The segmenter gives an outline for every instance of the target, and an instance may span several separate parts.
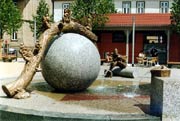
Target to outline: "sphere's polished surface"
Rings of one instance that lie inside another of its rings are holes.
[[[100,69],[100,56],[98,51],[96,47],[90,40],[83,36],[78,34],[71,33],[67,33],[56,39],[53,42],[47,50],[41,64],[42,68],[42,72],[43,76],[48,83],[57,90],[62,91],[79,91],[84,90],[89,87],[92,83],[97,77],[99,73]]]

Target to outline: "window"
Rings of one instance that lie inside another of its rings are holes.
[[[13,32],[12,35],[11,40],[13,41],[17,41],[17,32]]]
[[[137,1],[136,7],[137,11],[137,13],[144,13],[145,11],[145,2],[143,1]]]
[[[123,13],[127,13],[125,14],[130,13],[131,13],[131,2],[129,1],[123,1],[122,5]]]
[[[169,2],[167,1],[161,1],[160,4],[160,13],[168,13],[169,11]]]
[[[122,31],[116,31],[118,32],[113,32],[112,37],[112,42],[126,42],[126,36],[124,32]]]
[[[62,6],[62,14],[64,17],[64,10],[70,7],[70,3],[63,3]]]

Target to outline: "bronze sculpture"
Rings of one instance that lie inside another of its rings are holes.
[[[119,66],[122,70],[123,69],[127,66],[126,60],[127,59],[122,57],[124,56],[122,56],[118,53],[118,49],[116,48],[115,47],[114,52],[112,56],[113,61],[110,65],[110,69],[108,70],[112,70],[115,66]]]
[[[112,56],[112,63],[111,61],[109,70],[105,70],[105,77],[112,77],[113,73],[112,75],[112,69],[116,66],[120,66],[118,67],[122,69],[126,68],[127,64],[126,61],[126,57],[124,57],[118,53],[118,49],[116,48],[115,48],[113,53]]]
[[[97,36],[84,26],[75,21],[76,20],[71,19],[69,10],[67,10],[62,21],[56,23],[50,24],[48,21],[44,20],[44,23],[47,24],[47,28],[40,37],[40,38],[37,44],[36,42],[35,49],[32,51],[30,50],[22,44],[21,43],[20,52],[21,53],[26,62],[23,70],[18,78],[13,82],[9,84],[3,85],[2,86],[3,91],[5,92],[8,97],[20,99],[29,97],[30,95],[26,90],[27,87],[30,83],[32,79],[36,72],[36,69],[39,65],[43,57],[46,48],[54,36],[62,32],[65,33],[72,32],[80,34],[85,36],[94,42],[98,41],[97,40]]]

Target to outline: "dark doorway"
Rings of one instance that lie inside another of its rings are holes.
[[[152,56],[151,51],[152,49],[156,49],[158,54],[157,55],[159,60],[159,64],[166,64],[167,62],[167,36],[165,32],[166,31],[145,31],[144,33],[143,31],[144,41],[144,51],[147,55],[148,56]]]

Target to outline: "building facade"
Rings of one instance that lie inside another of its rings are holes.
[[[170,22],[170,14],[146,13],[148,14],[113,14],[109,15],[110,20],[106,25],[104,28],[100,28],[97,32],[100,39],[99,40],[98,45],[101,56],[101,58],[106,51],[111,52],[115,49],[113,48],[118,48],[121,55],[127,55],[128,59],[128,62],[132,62],[133,57],[135,58],[138,56],[139,52],[143,51],[148,55],[146,56],[150,56],[150,52],[152,48],[154,48],[158,50],[159,56],[159,60],[160,64],[165,64],[167,61],[169,54],[167,50],[170,40],[170,32],[169,28]],[[134,24],[134,31],[133,28],[133,22]],[[133,30],[134,32],[134,37],[133,34]],[[136,62],[136,59],[133,60]],[[133,49],[134,47],[134,51],[133,53]]]
[[[105,52],[111,52],[114,48],[118,48],[120,53],[124,55],[127,55],[129,63],[136,63],[136,57],[138,56],[139,52],[144,51],[147,55],[151,49],[154,48],[158,50],[158,56],[160,64],[165,64],[168,62],[173,62],[180,61],[180,57],[179,56],[180,52],[179,48],[180,42],[179,44],[180,39],[179,36],[171,32],[170,27],[171,23],[170,18],[170,12],[172,5],[173,0],[168,0],[164,1],[158,0],[144,0],[146,1],[130,0],[127,1],[123,0],[114,0],[115,6],[119,14],[113,14],[109,15],[109,21],[104,28],[99,28],[99,31],[97,31],[99,37],[99,41],[98,45],[101,56],[103,58]],[[135,24],[134,31],[134,37],[133,34],[133,23]],[[172,54],[172,52],[175,53],[177,54]]]
[[[152,48],[156,48],[159,52],[159,58],[160,64],[165,64],[170,61],[180,61],[180,55],[179,57],[180,52],[179,45],[180,37],[170,31],[170,12],[173,0],[117,0],[113,0],[117,13],[109,15],[109,22],[102,28],[98,28],[95,32],[98,36],[98,48],[102,59],[105,52],[110,52],[114,50],[114,48],[118,48],[119,52],[123,55],[127,55],[129,63],[132,63],[132,60],[136,62],[136,60],[132,56],[136,57],[140,51],[144,51],[148,52]],[[18,47],[21,42],[25,43],[25,45],[34,47],[35,40],[27,22],[25,22],[19,32],[18,32],[16,41],[9,41],[12,46]],[[49,4],[50,10],[50,14],[52,13],[54,17],[54,21],[56,22],[62,19],[64,9],[69,7],[73,0],[45,0]],[[24,20],[32,20],[32,15],[35,14],[38,4],[40,0],[16,0],[19,8],[21,9]],[[133,22],[135,26],[133,30]],[[134,47],[134,53],[132,53],[133,49]]]
[[[33,33],[30,28],[29,22],[27,21],[34,21],[32,16],[36,14],[37,6],[39,5],[39,1],[41,0],[13,0],[15,4],[20,10],[22,14],[23,19],[24,21],[22,26],[19,30],[18,32],[15,32],[10,35],[4,34],[3,39],[5,40],[2,43],[2,47],[6,42],[8,43],[10,48],[13,48],[17,50],[18,52],[20,44],[20,43],[24,43],[26,47],[27,46],[32,48],[33,47],[34,47],[36,41],[33,35]],[[47,4],[48,3],[50,11],[50,14],[53,14],[53,4],[52,0],[46,0]]]
[[[179,40],[180,40],[179,36],[171,32],[170,27],[171,23],[170,18],[170,12],[172,5],[173,0],[167,0],[163,1],[159,0],[147,0],[143,1],[133,0],[114,0],[115,6],[117,10],[118,14],[113,14],[109,15],[109,21],[104,28],[99,28],[99,31],[97,31],[99,37],[99,41],[98,45],[101,56],[103,58],[105,52],[111,52],[114,48],[118,48],[120,53],[124,55],[127,55],[129,63],[136,63],[136,57],[138,56],[139,52],[144,51],[147,55],[151,49],[154,48],[158,50],[158,56],[160,64],[165,64],[168,62],[173,62],[180,61],[179,53],[180,55],[179,44],[180,46]],[[133,23],[135,24],[134,31],[134,37],[133,34]],[[175,53],[177,54],[172,54],[172,52]]]

